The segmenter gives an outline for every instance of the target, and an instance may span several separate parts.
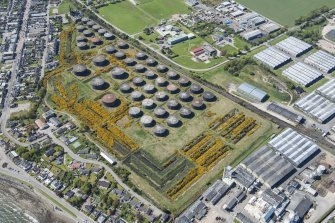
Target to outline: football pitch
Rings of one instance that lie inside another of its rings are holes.
[[[335,1],[333,0],[273,0],[238,0],[238,2],[255,11],[277,22],[282,25],[287,26],[293,26],[295,21],[298,17],[306,15],[310,12],[315,9],[321,8],[323,6],[327,6],[331,8],[335,7]]]
[[[130,2],[126,0],[119,3],[111,4],[105,7],[99,8],[99,14],[103,16],[105,19],[117,27],[130,34],[134,34],[142,31],[146,27],[152,26],[157,24],[163,19],[170,19],[172,15],[177,14],[183,14],[191,12],[186,5],[183,0],[139,0],[138,2],[139,4],[135,6]]]

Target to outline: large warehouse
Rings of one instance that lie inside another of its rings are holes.
[[[260,149],[249,156],[241,164],[250,171],[253,175],[261,180],[266,185],[271,188],[278,186],[282,183],[296,171],[295,167],[288,161],[284,158],[274,152],[273,150],[266,146],[265,146]]]
[[[242,34],[241,35],[243,38],[249,41],[259,38],[263,36],[263,34],[260,30],[256,29],[256,30],[249,31]]]
[[[307,138],[290,128],[289,128],[284,131],[271,140],[268,145],[276,151],[283,155],[292,163],[296,166],[300,167],[301,166],[318,152],[320,151],[319,147],[313,142]]]
[[[273,102],[267,106],[267,109],[271,111],[281,115],[290,120],[297,123],[301,123],[305,121],[304,117],[301,116],[287,109],[280,106]]]
[[[310,65],[322,71],[322,72],[329,73],[333,72],[335,69],[335,57],[332,55],[323,51],[320,50],[315,53],[307,57],[304,61]]]
[[[332,119],[334,117],[335,113],[335,103],[329,100],[321,95],[316,93],[316,91],[308,95],[299,101],[295,103],[294,107],[300,110],[317,121],[321,123],[325,123]]]
[[[312,45],[309,44],[305,42],[294,37],[288,37],[288,38],[276,44],[276,47],[285,52],[293,56],[298,57],[309,51],[311,48],[312,50]]]
[[[285,76],[294,82],[298,84],[302,85],[306,87],[311,85],[323,77],[322,73],[316,70],[301,62],[299,62],[282,71],[284,76]]]
[[[247,83],[243,83],[237,88],[237,92],[249,98],[258,102],[264,102],[267,98],[268,97],[267,93]]]
[[[270,47],[266,49],[255,55],[253,56],[264,64],[272,68],[273,69],[277,69],[289,62],[291,61],[291,58],[277,49],[273,47]]]
[[[335,103],[335,79],[333,79],[329,81],[328,82],[317,89],[316,88],[316,93],[320,94],[321,95],[329,100],[330,100]]]

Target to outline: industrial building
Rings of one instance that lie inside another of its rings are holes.
[[[312,50],[312,45],[309,44],[305,42],[294,37],[288,37],[288,38],[276,44],[276,47],[285,52],[293,56],[298,57],[309,51],[311,48]]]
[[[300,110],[317,121],[321,123],[325,123],[332,119],[334,117],[335,113],[335,103],[331,101],[319,94],[315,91],[302,99],[295,103],[294,107]]]
[[[210,202],[214,205],[216,205],[220,200],[230,189],[230,188],[234,186],[235,184],[233,183],[229,185],[226,183],[220,180],[217,180],[214,184],[209,187],[202,195],[202,197],[206,202]]]
[[[299,124],[304,122],[305,118],[300,115],[297,114],[285,108],[284,108],[273,102],[267,106],[267,110],[274,112],[281,115],[290,120]]]
[[[320,151],[319,147],[313,142],[304,136],[298,133],[292,129],[289,128],[284,131],[271,140],[268,144],[269,146],[287,158],[290,162],[299,167],[303,165],[307,161],[311,159],[316,153]]]
[[[247,169],[240,165],[231,173],[231,177],[235,179],[238,184],[242,187],[248,189],[249,191],[253,191],[255,187],[256,179]]]
[[[237,88],[237,92],[249,98],[258,102],[264,102],[268,97],[267,93],[247,83],[243,83]]]
[[[266,49],[255,55],[253,56],[264,64],[272,68],[273,69],[277,69],[291,61],[291,58],[277,49],[273,47],[268,47],[270,48]]]
[[[246,168],[256,177],[262,181],[266,185],[271,188],[278,186],[283,182],[296,171],[295,167],[291,163],[268,147],[264,146],[256,152],[249,156],[243,161],[242,165]]]
[[[335,57],[332,55],[321,50],[318,51],[309,56],[304,60],[305,62],[306,63],[322,71],[322,72],[329,73],[333,72],[335,69]]]
[[[264,35],[263,34],[260,30],[256,29],[257,30],[248,31],[240,35],[242,36],[242,37],[248,41],[254,40],[255,39],[260,38]]]
[[[316,70],[301,62],[298,62],[283,71],[283,75],[287,77],[289,79],[298,84],[302,85],[306,87],[311,85],[319,80],[323,77],[322,73]]]
[[[279,30],[280,30],[280,26],[278,24],[272,23],[267,23],[262,25],[258,28],[262,31],[268,33],[266,34],[270,34]]]
[[[335,103],[335,79],[332,79],[325,84],[319,87],[315,92],[321,95],[329,100],[330,100]]]

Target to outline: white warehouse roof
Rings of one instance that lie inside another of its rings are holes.
[[[261,102],[265,100],[267,96],[267,93],[259,89],[254,86],[247,83],[243,83],[238,87],[237,91],[242,94],[245,95],[250,98],[258,101]]]
[[[285,76],[296,83],[297,83],[306,87],[310,85],[319,79],[323,76],[320,72],[316,70],[301,62],[299,62],[288,68],[283,71],[283,75]]]
[[[294,56],[297,57],[303,54],[312,48],[312,45],[309,44],[305,42],[294,37],[288,37],[288,38],[276,44],[276,47],[289,54]]]
[[[318,122],[323,123],[328,121],[334,116],[335,112],[335,103],[320,95],[315,92],[313,92],[305,97],[299,101],[295,103],[294,107],[302,111],[309,116],[317,120]]]
[[[304,136],[298,133],[290,128],[288,128],[270,141],[268,144],[274,149],[283,155],[295,165],[299,166],[314,155],[316,152],[320,150],[318,146],[310,140]]]
[[[270,47],[266,49],[255,55],[253,56],[264,64],[274,69],[276,69],[283,65],[291,60],[291,58],[285,54],[273,47]]]
[[[328,82],[321,86],[317,89],[316,88],[316,93],[320,94],[321,95],[335,103],[335,79],[333,79],[329,81]]]
[[[315,53],[307,57],[304,61],[312,66],[313,66],[325,73],[330,73],[335,70],[335,57],[332,55],[323,51],[320,50]]]

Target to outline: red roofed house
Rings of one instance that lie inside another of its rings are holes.
[[[200,48],[195,48],[191,50],[191,52],[194,56],[198,56],[204,53],[205,52],[203,48],[199,47]]]

